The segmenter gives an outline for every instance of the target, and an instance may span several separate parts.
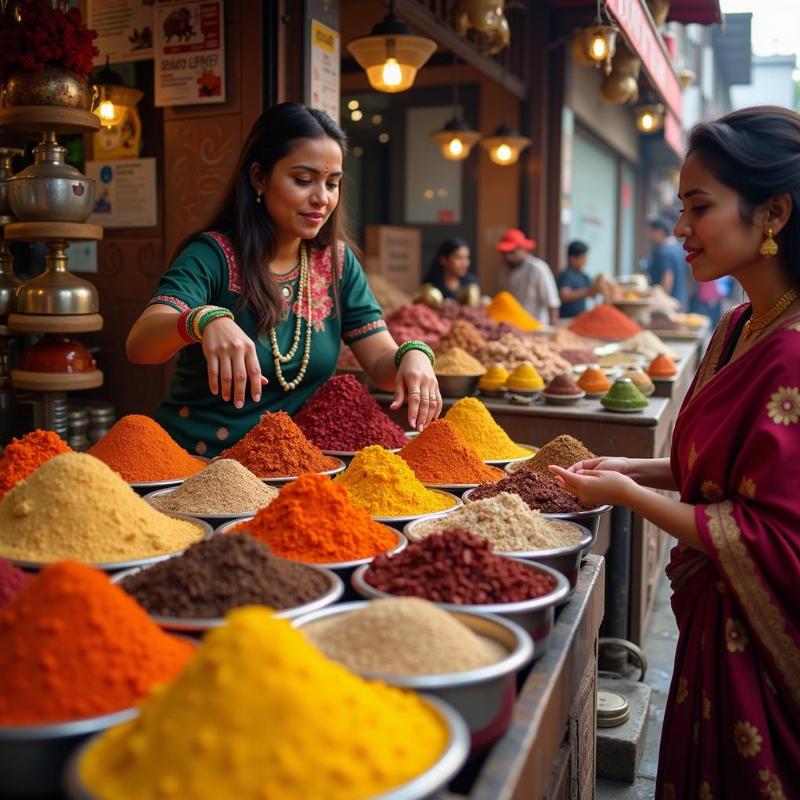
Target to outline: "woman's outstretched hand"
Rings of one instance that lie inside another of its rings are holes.
[[[394,398],[389,408],[395,410],[408,400],[408,419],[410,428],[421,431],[441,414],[443,404],[436,377],[429,359],[425,353],[417,350],[411,350],[404,355],[397,371]]]

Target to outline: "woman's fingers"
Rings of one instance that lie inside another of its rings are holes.
[[[419,401],[419,407],[417,417],[417,429],[421,432],[427,424],[431,401],[429,396],[423,393],[427,390],[422,389]]]
[[[230,358],[226,353],[219,356],[220,393],[223,400],[227,402],[231,399],[231,388],[232,374],[233,370]]]
[[[256,354],[255,347],[251,347],[245,357],[245,364],[247,375],[249,379],[251,396],[254,402],[259,402],[261,398],[262,382],[266,384],[266,380],[262,375],[259,362]]]
[[[233,398],[235,407],[238,409],[243,407],[247,387],[248,375],[247,357],[246,352],[242,349],[235,352],[232,358],[233,386]]]
[[[421,391],[418,384],[407,388],[408,402],[408,421],[412,429],[417,429],[418,414],[421,406]]]
[[[390,407],[393,410],[400,408],[405,401],[406,397],[405,385],[402,376],[398,374],[395,380],[395,388],[394,397]]]
[[[218,358],[214,355],[209,355],[207,358],[208,378],[209,386],[212,395],[217,395],[219,390],[219,363]]]

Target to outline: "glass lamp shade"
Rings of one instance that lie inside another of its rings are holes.
[[[609,25],[599,25],[585,30],[585,42],[587,54],[592,61],[598,64],[605,62],[613,58],[616,52],[616,45],[618,30],[616,27]]]
[[[439,145],[443,158],[456,161],[466,159],[474,146],[481,138],[480,133],[469,128],[467,124],[455,116],[440,130],[433,133],[430,137]]]
[[[664,117],[664,107],[660,104],[644,104],[636,107],[636,124],[639,131],[646,134],[654,133],[658,131],[663,127]]]
[[[529,146],[532,141],[528,138],[520,135],[507,125],[501,125],[491,137],[487,137],[481,140],[481,145],[487,152],[492,162],[500,166],[506,166],[514,164],[518,161],[520,152]]]
[[[94,112],[104,126],[108,128],[119,126],[123,121],[128,110],[133,109],[143,96],[143,92],[135,88],[122,85],[98,85],[99,99]]]

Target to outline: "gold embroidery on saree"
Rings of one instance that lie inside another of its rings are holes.
[[[688,696],[688,679],[684,676],[680,676],[679,683],[676,700],[677,700],[677,704],[681,704],[685,701]]]
[[[701,485],[701,492],[704,498],[709,502],[713,503],[718,502],[724,498],[723,492],[717,483],[711,480],[705,480]]]
[[[696,443],[692,442],[690,450],[687,461],[689,469],[690,471],[695,463],[697,459],[698,455],[695,444]]]
[[[775,424],[788,426],[791,424],[796,424],[800,419],[800,389],[797,387],[779,387],[777,391],[771,395],[770,400],[767,404],[767,412],[769,417]]]
[[[754,481],[747,477],[743,477],[739,484],[738,491],[739,494],[749,499],[754,499],[756,494],[756,485]]]
[[[713,794],[712,794],[709,782],[705,779],[701,784],[699,790],[699,795],[698,793],[699,800],[714,800]]]
[[[709,531],[713,545],[717,549],[721,564],[728,579],[737,593],[739,601],[749,612],[749,624],[770,653],[788,688],[795,706],[800,708],[800,650],[786,631],[782,613],[774,604],[756,572],[756,568],[741,540],[741,532],[733,515],[733,505],[729,500],[719,504],[706,506]]]
[[[745,652],[749,644],[749,640],[746,627],[741,621],[730,618],[727,618],[725,622],[725,633],[727,649],[730,653]]]
[[[781,781],[778,776],[773,773],[768,769],[759,770],[758,774],[760,779],[766,785],[761,788],[760,793],[769,800],[786,800]]]
[[[702,692],[702,716],[704,720],[710,720],[711,703],[709,699],[704,690]]]
[[[756,726],[746,721],[737,721],[733,727],[733,732],[735,744],[738,752],[744,758],[748,758],[756,756],[761,751],[761,744],[763,740]]]

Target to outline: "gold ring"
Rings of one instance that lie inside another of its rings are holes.
[[[419,390],[409,390],[408,393],[410,395],[415,395],[419,396],[421,394]]]

